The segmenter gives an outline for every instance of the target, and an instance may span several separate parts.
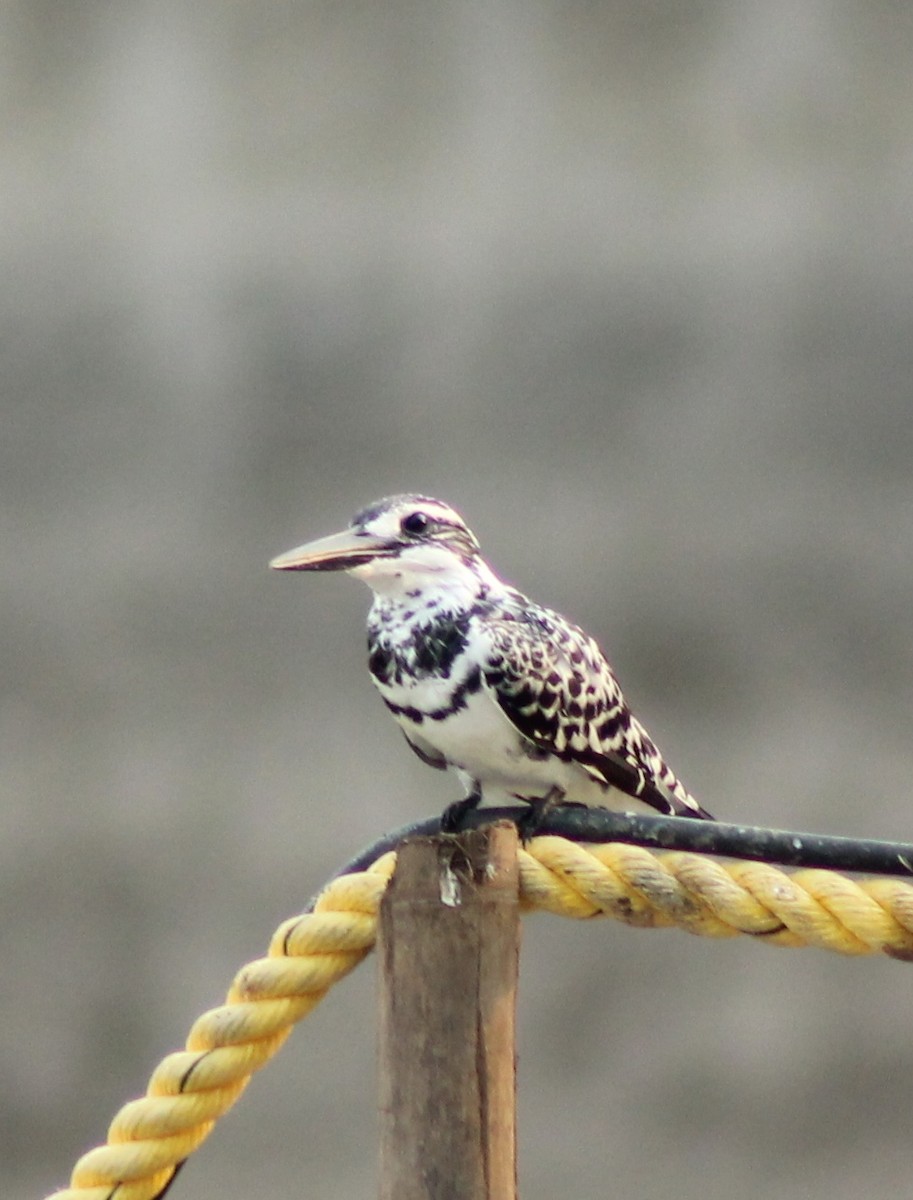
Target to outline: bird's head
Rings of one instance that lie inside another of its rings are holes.
[[[305,544],[274,559],[270,564],[273,569],[295,571],[346,571],[365,582],[378,594],[393,595],[419,590],[470,590],[475,594],[482,585],[489,586],[495,579],[481,557],[478,542],[461,517],[447,504],[431,498],[409,494],[383,499],[357,513],[346,530]]]

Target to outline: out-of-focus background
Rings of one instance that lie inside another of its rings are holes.
[[[2,734],[0,829],[0,1195],[22,1200],[56,1187],[160,1059],[336,865],[384,830],[441,809],[457,788],[410,755],[367,680],[362,640],[368,592],[346,577],[276,577],[265,568],[272,554],[341,526],[358,507],[387,492],[421,489],[460,507],[505,577],[581,622],[604,643],[637,710],[700,802],[722,817],[837,834],[911,838],[913,808],[913,8],[889,3],[696,3],[275,4],[11,0],[0,8],[0,383]],[[521,1189],[525,1200],[623,1193],[715,1198],[892,1196],[908,1186],[913,1067],[910,966],[536,917],[525,923],[520,1043]],[[374,1195],[374,978],[369,962],[305,1024],[183,1172],[174,1197]]]

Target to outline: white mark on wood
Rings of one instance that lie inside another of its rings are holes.
[[[461,889],[459,877],[450,865],[442,865],[440,875],[440,897],[443,904],[449,907],[458,907],[461,903]]]

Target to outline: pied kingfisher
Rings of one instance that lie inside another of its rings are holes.
[[[368,584],[375,594],[368,618],[369,670],[382,698],[419,758],[437,768],[455,767],[468,794],[445,812],[445,828],[456,828],[463,812],[478,805],[522,800],[532,806],[531,816],[561,802],[710,819],[666,764],[650,736],[628,708],[615,675],[595,641],[556,612],[542,607],[499,579],[481,556],[476,538],[453,508],[438,500],[410,494],[384,499],[360,511],[346,530],[303,545],[271,561],[276,570],[345,571]]]

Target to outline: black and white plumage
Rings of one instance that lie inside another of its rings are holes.
[[[367,583],[375,593],[368,620],[369,668],[376,686],[414,751],[431,766],[456,768],[468,789],[462,807],[520,799],[538,807],[559,801],[711,819],[667,766],[650,736],[630,711],[613,672],[595,641],[556,612],[542,607],[497,578],[481,556],[478,543],[459,515],[442,501],[411,494],[384,499],[359,512],[345,531],[300,547],[271,562],[279,570],[344,570]]]

